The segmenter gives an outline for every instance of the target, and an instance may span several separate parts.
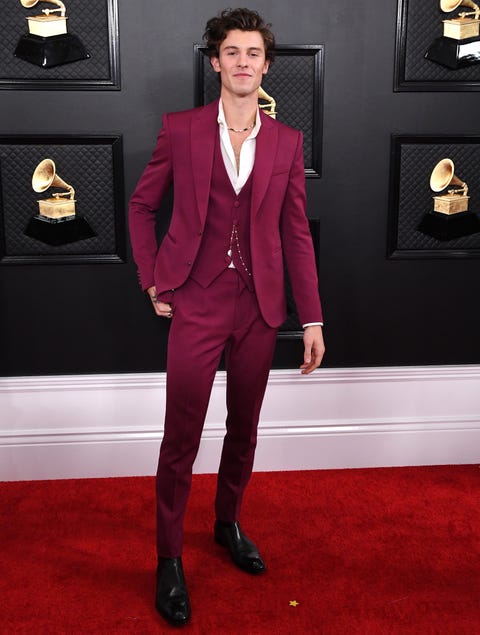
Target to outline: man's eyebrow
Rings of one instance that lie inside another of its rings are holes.
[[[234,45],[228,45],[224,47],[224,50],[230,49],[237,50],[241,47]],[[262,49],[261,47],[257,47],[253,46],[246,49],[249,51],[262,51]]]

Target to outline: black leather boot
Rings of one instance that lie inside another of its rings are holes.
[[[227,548],[230,554],[232,561],[241,569],[251,574],[257,575],[265,572],[266,568],[255,544],[246,536],[243,533],[238,522],[225,522],[217,520],[214,527],[214,538],[217,543]]]
[[[164,619],[170,624],[174,626],[181,626],[185,624],[189,621],[191,612],[188,594],[183,569],[181,557],[171,558],[164,558],[158,557],[156,596],[155,605],[157,610]]]

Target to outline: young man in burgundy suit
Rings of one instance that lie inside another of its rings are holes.
[[[205,36],[211,64],[221,81],[221,99],[201,108],[165,115],[154,152],[131,199],[129,216],[131,240],[142,288],[147,292],[157,315],[171,320],[167,360],[167,391],[164,433],[157,472],[157,549],[158,553],[156,609],[172,625],[182,625],[190,619],[190,606],[182,564],[183,521],[191,483],[192,466],[198,450],[213,381],[223,351],[227,377],[227,419],[215,501],[214,540],[227,549],[235,565],[252,575],[265,572],[265,565],[254,543],[244,534],[238,522],[243,494],[252,471],[259,415],[276,342],[277,329],[285,319],[284,261],[288,270],[300,320],[304,327],[304,357],[300,372],[308,374],[320,365],[324,350],[321,310],[314,253],[305,210],[306,205],[302,134],[262,113],[258,106],[258,88],[273,59],[274,36],[256,11],[237,9],[224,11],[207,22]],[[167,190],[174,185],[173,214],[168,232],[159,247],[155,237],[155,214]]]

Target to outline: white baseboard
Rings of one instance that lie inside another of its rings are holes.
[[[438,366],[343,369],[320,369],[308,377],[291,370],[272,370],[262,412],[255,466],[256,471],[473,463],[480,462],[480,366]],[[121,374],[113,375],[56,376],[0,378],[0,480],[21,480],[150,475],[154,474],[162,431],[165,396],[165,374]],[[216,378],[195,471],[199,473],[216,472],[224,431],[225,407],[225,374],[220,372]]]

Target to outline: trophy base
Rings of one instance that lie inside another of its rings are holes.
[[[96,236],[96,234],[89,225],[85,218],[77,216],[69,217],[61,219],[51,219],[38,215],[31,218],[24,232],[25,235],[52,246],[59,246]]]
[[[469,235],[480,232],[480,221],[476,214],[472,212],[467,211],[451,215],[435,212],[430,212],[424,215],[423,219],[417,227],[419,231],[438,240],[449,240]]]
[[[81,60],[91,57],[78,37],[70,33],[48,37],[43,37],[35,35],[29,33],[22,36],[17,45],[14,55],[19,58],[36,65],[44,68],[48,68]]]
[[[480,62],[480,37],[471,38],[459,41],[448,37],[440,36],[434,40],[426,52],[424,57],[429,60],[437,63],[454,70]]]

